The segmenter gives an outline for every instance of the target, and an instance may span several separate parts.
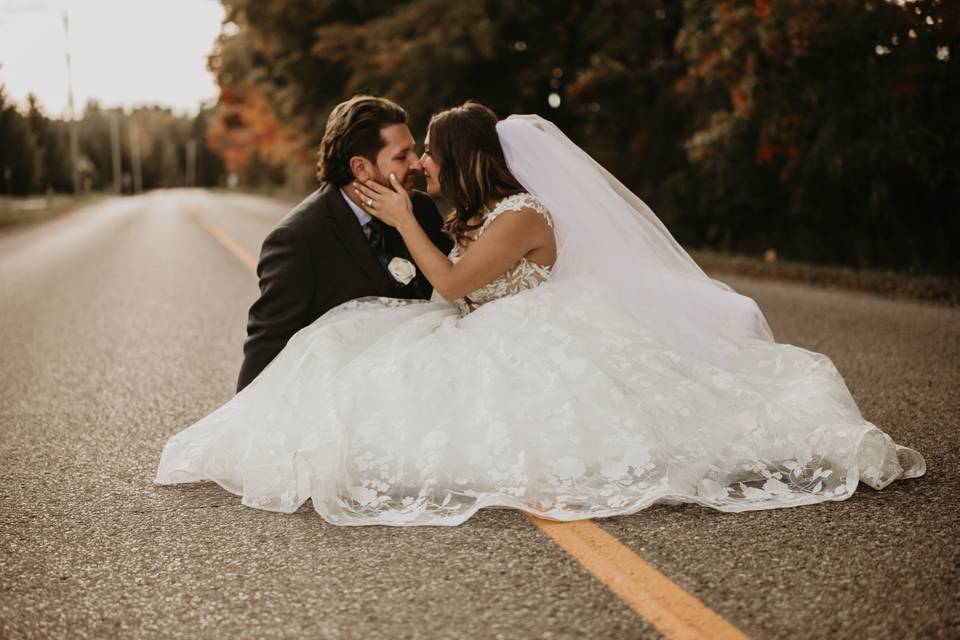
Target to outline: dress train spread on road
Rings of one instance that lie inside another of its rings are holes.
[[[926,466],[919,453],[898,445],[863,417],[829,358],[797,347],[755,339],[719,340],[701,359],[679,352],[584,285],[548,283],[489,303],[464,317],[449,303],[367,299],[344,303],[295,335],[284,350],[252,384],[220,408],[168,441],[155,480],[164,485],[210,479],[241,497],[246,506],[293,513],[309,498],[322,518],[337,525],[456,525],[483,507],[510,507],[558,521],[634,513],[656,502],[693,502],[727,512],[805,505],[849,498],[860,480],[878,489],[897,479],[923,475]]]

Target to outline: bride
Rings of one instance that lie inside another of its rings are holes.
[[[501,122],[487,107],[471,102],[435,115],[428,128],[423,160],[430,195],[440,195],[455,207],[444,226],[457,243],[448,257],[436,249],[417,224],[403,188],[355,184],[368,212],[396,228],[435,291],[432,301],[368,298],[343,303],[297,333],[257,379],[223,406],[167,441],[155,481],[164,485],[212,479],[250,507],[291,513],[309,499],[322,518],[336,525],[457,525],[484,507],[513,508],[557,521],[631,514],[658,502],[691,502],[728,512],[796,506],[849,498],[861,480],[875,489],[925,473],[925,460],[865,420],[829,357],[775,341],[755,301],[704,275],[647,206],[550,123],[536,116],[512,116]]]

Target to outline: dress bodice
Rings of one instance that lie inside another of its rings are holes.
[[[524,256],[515,265],[492,281],[463,297],[453,301],[462,317],[484,304],[537,286],[550,278],[551,268],[528,261]],[[543,215],[548,225],[553,229],[553,222],[547,208],[531,194],[524,192],[501,199],[492,209],[485,209],[483,221],[477,230],[473,241],[478,240],[497,217],[505,213],[518,212],[525,209],[531,209]],[[464,250],[457,242],[448,257],[454,263],[461,259]]]

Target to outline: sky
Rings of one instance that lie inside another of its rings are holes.
[[[52,116],[65,115],[67,110],[68,80],[65,56],[67,44],[64,31],[63,10],[69,15],[69,35],[75,103],[79,114],[88,99],[97,99],[103,107],[161,104],[182,112],[196,113],[201,101],[214,99],[217,94],[216,82],[206,68],[206,59],[219,32],[225,12],[217,0],[0,0],[0,83],[5,84],[8,99],[22,105],[30,91],[37,95],[46,112]]]

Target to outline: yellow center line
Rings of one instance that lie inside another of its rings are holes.
[[[245,250],[239,243],[226,233],[211,223],[196,209],[191,209],[190,212],[200,226],[217,240],[231,253],[252,271],[256,272],[257,262],[257,258]]]
[[[748,636],[638,556],[619,540],[591,521],[558,522],[546,520],[525,514],[537,526],[637,613],[652,624],[662,635],[673,640],[746,640]],[[193,215],[201,227],[221,243],[225,248],[251,270],[256,271],[257,259],[226,233],[205,219],[199,211],[191,210]]]
[[[733,625],[638,556],[618,539],[590,520],[559,522],[546,520],[527,514],[535,524],[635,611],[652,624],[665,637],[677,640],[721,639],[742,640],[748,637]]]

